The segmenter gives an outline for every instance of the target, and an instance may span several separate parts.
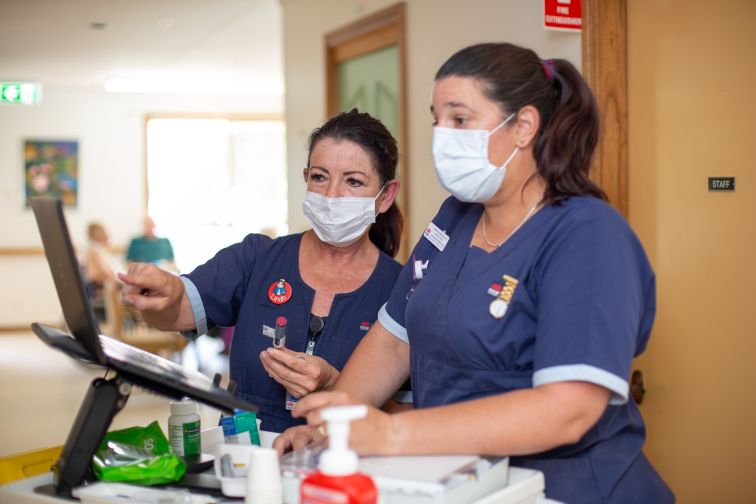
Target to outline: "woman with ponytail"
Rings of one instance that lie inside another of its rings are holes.
[[[639,410],[628,393],[631,362],[647,345],[655,313],[655,278],[642,246],[624,218],[606,203],[604,193],[588,176],[599,133],[597,105],[588,86],[572,63],[559,59],[542,60],[531,50],[501,42],[466,47],[444,63],[436,75],[431,108],[434,122],[433,157],[439,182],[450,194],[418,242],[375,326],[357,348],[331,391],[308,395],[293,411],[313,425],[320,423],[319,409],[327,405],[358,402],[378,406],[411,374],[415,410],[390,415],[370,407],[367,419],[352,423],[351,446],[365,454],[481,454],[510,456],[512,464],[544,472],[547,496],[568,503],[668,503],[675,498],[642,452],[646,431]],[[317,430],[304,426],[283,434],[276,444],[279,449],[297,448]]]
[[[303,170],[307,190],[302,209],[313,230],[273,239],[260,234],[250,234],[241,242],[218,252],[216,256],[190,273],[179,277],[147,264],[132,264],[127,275],[120,276],[125,284],[123,302],[140,310],[147,321],[159,329],[189,331],[189,338],[206,333],[212,326],[235,326],[229,357],[231,379],[238,384],[238,393],[258,408],[263,430],[278,432],[304,421],[291,416],[291,409],[298,399],[316,390],[329,390],[353,350],[377,318],[378,309],[386,302],[402,266],[393,259],[400,245],[402,218],[395,202],[400,183],[395,179],[398,154],[396,141],[381,122],[367,114],[354,110],[335,115],[310,134],[308,164]],[[287,334],[284,342],[278,338],[281,326]]]

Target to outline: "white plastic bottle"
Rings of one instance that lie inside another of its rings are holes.
[[[170,444],[175,454],[183,457],[192,456],[198,456],[201,452],[201,439],[200,434],[201,428],[200,421],[200,417],[197,411],[197,406],[196,402],[186,399],[179,401],[170,401],[171,414],[168,419],[168,427]]]

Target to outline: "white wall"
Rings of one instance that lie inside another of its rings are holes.
[[[430,155],[432,131],[429,109],[433,77],[439,66],[457,50],[476,42],[505,41],[530,47],[543,57],[563,57],[580,66],[581,43],[580,34],[549,31],[542,29],[542,2],[530,0],[407,0],[406,5],[407,40],[408,140],[407,164],[410,180],[411,210],[409,236],[413,244],[447,195],[437,182]],[[325,34],[381,9],[397,4],[396,0],[282,0],[284,27],[284,67],[287,92],[285,99],[288,151],[288,164],[290,172],[289,203],[290,226],[292,230],[304,229],[308,226],[300,210],[304,192],[301,171],[306,163],[305,143],[309,132],[325,119]]]
[[[101,220],[107,227],[112,245],[126,246],[130,237],[139,232],[145,204],[144,155],[144,120],[147,113],[282,113],[282,97],[175,97],[148,95],[124,95],[95,92],[46,92],[42,104],[36,107],[0,106],[0,214],[2,218],[2,231],[0,235],[0,250],[9,248],[42,247],[31,210],[23,208],[23,139],[74,139],[79,141],[79,203],[78,208],[65,211],[74,243],[84,244],[86,224],[91,220]],[[44,256],[0,256],[0,327],[27,325],[31,321],[53,322],[59,319],[60,310]]]

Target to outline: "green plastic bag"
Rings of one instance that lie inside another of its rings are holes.
[[[122,481],[140,485],[153,485],[171,483],[180,479],[186,471],[186,463],[171,451],[169,443],[156,421],[145,427],[134,427],[107,433],[93,458],[93,470],[98,479],[105,481]]]

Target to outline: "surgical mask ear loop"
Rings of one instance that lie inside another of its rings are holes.
[[[491,131],[488,134],[489,138],[491,136],[511,120],[516,114],[517,113],[512,113],[507,117],[497,126]]]
[[[507,159],[501,167],[497,168],[498,169],[503,169],[507,168],[509,164],[515,156],[519,151],[519,147],[516,146],[512,153]]]
[[[387,181],[381,189],[374,199],[376,202],[387,185],[389,181]],[[380,213],[380,211],[376,211],[374,218],[378,218],[377,217]]]
[[[499,125],[490,132],[488,134],[489,137],[510,121],[516,114],[512,113],[504,119]],[[509,164],[515,156],[519,151],[519,147],[516,146],[513,152],[501,166],[496,169],[502,169],[507,168]]]

